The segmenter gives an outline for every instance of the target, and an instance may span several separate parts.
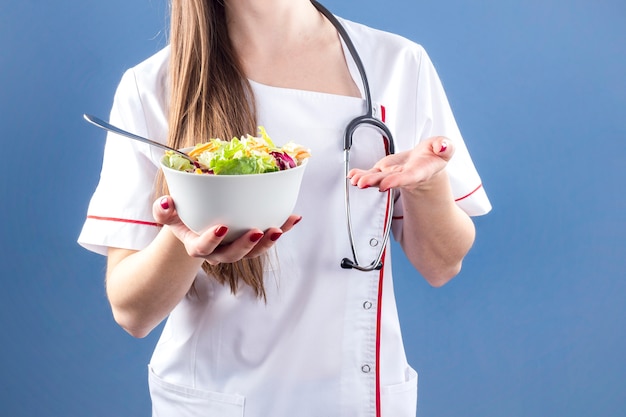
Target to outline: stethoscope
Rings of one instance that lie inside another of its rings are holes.
[[[391,132],[382,121],[373,117],[373,110],[371,94],[365,70],[359,55],[350,37],[343,26],[331,12],[315,0],[310,1],[334,26],[347,47],[360,75],[366,102],[366,113],[350,121],[346,127],[344,134],[344,163],[346,180],[345,185],[345,208],[349,238],[353,259],[343,258],[340,266],[345,269],[356,269],[362,271],[380,270],[383,266],[382,258],[390,236],[394,198],[394,189],[388,189],[388,195],[385,225],[379,253],[373,262],[368,265],[361,265],[356,252],[351,216],[349,192],[351,185],[347,177],[350,167],[350,150],[352,146],[354,133],[359,127],[368,126],[379,130],[382,134],[387,155],[394,153],[394,143]]]

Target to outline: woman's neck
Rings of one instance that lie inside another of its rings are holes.
[[[324,19],[309,0],[226,0],[226,13],[231,41],[240,56],[249,55],[257,51],[272,53],[301,47],[304,42],[319,35],[325,24]]]
[[[315,7],[309,0],[227,0],[227,17],[231,41],[242,66],[244,72],[249,79],[271,86],[305,90],[360,97],[360,93],[350,74],[336,29]]]

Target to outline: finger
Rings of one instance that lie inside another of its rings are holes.
[[[247,256],[265,237],[265,235],[260,229],[252,229],[247,232],[229,244],[219,246],[211,253],[204,258],[213,265],[220,263],[232,263],[240,260]]]
[[[243,258],[253,258],[257,257],[271,248],[279,238],[283,235],[284,231],[279,228],[268,228],[265,232],[262,238]]]
[[[380,192],[385,192],[392,188],[399,188],[408,183],[413,183],[413,178],[406,179],[407,176],[402,174],[395,174],[387,176],[381,180],[378,186]]]
[[[221,243],[228,231],[227,227],[223,225],[215,225],[210,228],[200,235],[188,228],[181,220],[176,211],[173,199],[169,196],[162,196],[153,203],[153,216],[157,222],[168,227],[172,234],[182,242],[188,255],[192,257],[205,257],[213,252]]]
[[[182,240],[189,256],[206,258],[215,252],[215,251],[221,244],[228,231],[228,227],[221,225],[215,225],[199,235],[185,227],[186,230],[176,236]]]
[[[354,185],[361,189],[364,189],[372,187],[380,187],[381,182],[390,175],[393,175],[393,172],[381,171],[375,170],[373,171],[367,172],[358,178]]]
[[[350,180],[350,181],[352,185],[356,185],[356,183],[361,176],[366,172],[365,170],[353,168],[349,172],[346,179]]]
[[[170,196],[163,196],[154,201],[153,206],[153,217],[158,224],[168,225],[179,222],[181,221],[178,217],[173,200]]]
[[[248,258],[253,258],[258,256],[270,249],[283,234],[289,231],[302,220],[302,216],[296,215],[291,215],[280,228],[271,228],[265,231],[264,237],[255,246],[245,257]]]
[[[156,222],[165,226],[169,226],[169,230],[171,230],[173,234],[187,246],[189,241],[193,238],[197,236],[197,234],[189,229],[181,220],[177,213],[173,199],[169,196],[162,196],[153,203],[153,217],[155,218]]]
[[[433,139],[432,144],[432,151],[438,156],[447,161],[451,159],[454,153],[455,149],[454,143],[448,138],[443,136],[438,136]]]
[[[291,215],[280,228],[271,228],[265,231],[265,233],[261,232],[257,229],[251,230],[230,244],[219,246],[210,254],[204,257],[209,263],[214,264],[226,262],[234,262],[243,258],[252,258],[258,256],[273,246],[276,241],[285,233],[290,230],[301,221],[302,216],[296,215]],[[212,242],[210,238],[208,242]]]
[[[302,220],[302,216],[298,215],[291,215],[280,228],[281,229],[283,233],[287,232],[290,230],[297,224]]]
[[[351,184],[360,188],[367,188],[376,184],[376,179],[383,175],[378,168],[372,168],[368,170],[354,169],[350,171],[351,174],[349,178]]]
[[[347,178],[355,185],[362,176],[366,175],[380,172],[386,168],[382,167],[379,160],[372,168],[366,169],[354,168],[349,171]]]

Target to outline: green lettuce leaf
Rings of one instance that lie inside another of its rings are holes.
[[[187,159],[171,151],[166,151],[165,156],[164,154],[163,161],[164,165],[168,167],[176,170],[183,171],[193,170],[194,168],[193,164]]]
[[[199,163],[206,166],[217,175],[231,175],[254,174],[276,171],[279,170],[272,155],[263,154],[258,152],[249,151],[245,142],[237,138],[233,138],[230,142],[227,142],[216,151],[201,154],[198,158]]]

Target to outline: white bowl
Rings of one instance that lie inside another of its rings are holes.
[[[172,169],[160,163],[179,216],[185,225],[198,234],[217,224],[226,226],[230,229],[222,242],[229,242],[239,237],[252,228],[257,228],[263,231],[271,227],[280,227],[293,212],[298,196],[301,182],[307,163],[306,159],[300,166],[286,170],[260,174],[240,175],[218,175],[189,173]]]

